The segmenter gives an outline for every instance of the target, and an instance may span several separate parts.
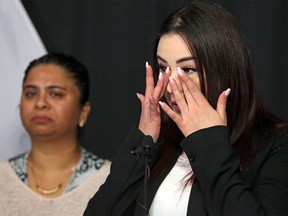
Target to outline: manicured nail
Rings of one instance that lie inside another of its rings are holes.
[[[161,79],[163,74],[161,73],[163,72],[160,72],[158,78],[159,81]]]
[[[226,97],[230,94],[231,90],[230,88],[227,88],[226,92],[225,90],[225,95]]]
[[[165,70],[165,73],[168,73],[170,69],[168,66]]]
[[[138,98],[139,100],[140,98],[140,97],[139,93],[136,93],[136,94]]]
[[[160,106],[163,106],[165,104],[161,101],[159,101]]]
[[[181,68],[179,67],[177,67],[177,72],[180,76],[183,75],[183,72]]]
[[[149,64],[149,63],[146,61],[145,66],[147,69]]]

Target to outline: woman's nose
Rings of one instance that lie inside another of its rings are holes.
[[[182,87],[180,78],[177,72],[177,69],[176,68],[172,70],[171,73],[170,77],[173,78],[173,79],[177,85],[178,88],[181,93],[182,91]],[[171,89],[170,85],[167,86],[167,90],[170,94],[172,93],[172,89]]]
[[[41,95],[37,98],[35,106],[37,109],[45,109],[49,107],[49,105],[47,99],[45,95]]]

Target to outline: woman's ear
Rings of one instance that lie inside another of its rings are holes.
[[[79,127],[83,127],[85,124],[87,120],[91,109],[91,105],[90,102],[86,102],[83,106],[81,112],[79,120]]]

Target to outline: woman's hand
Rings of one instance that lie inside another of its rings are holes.
[[[150,135],[156,143],[159,137],[161,121],[160,112],[159,102],[160,98],[164,95],[169,80],[168,78],[170,75],[169,68],[167,68],[165,73],[160,72],[158,81],[155,87],[154,86],[153,71],[150,65],[146,61],[146,86],[145,95],[137,93],[138,98],[141,102],[141,107],[142,109],[138,128],[146,135]]]
[[[194,82],[178,67],[177,71],[180,78],[183,91],[182,95],[179,90],[175,81],[170,76],[170,80],[169,84],[171,88],[175,98],[177,104],[181,112],[182,113],[177,113],[170,108],[167,104],[163,102],[159,102],[162,108],[167,114],[177,125],[185,137],[192,133],[202,129],[218,125],[227,125],[226,106],[227,99],[230,92],[230,88],[220,94],[218,99],[217,106],[216,110],[211,106],[202,93],[198,88]]]

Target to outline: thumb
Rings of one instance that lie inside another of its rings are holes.
[[[229,87],[227,90],[223,91],[220,95],[218,99],[217,106],[217,111],[222,119],[226,121],[227,122],[226,108],[227,102],[228,97],[231,91],[231,90]]]

